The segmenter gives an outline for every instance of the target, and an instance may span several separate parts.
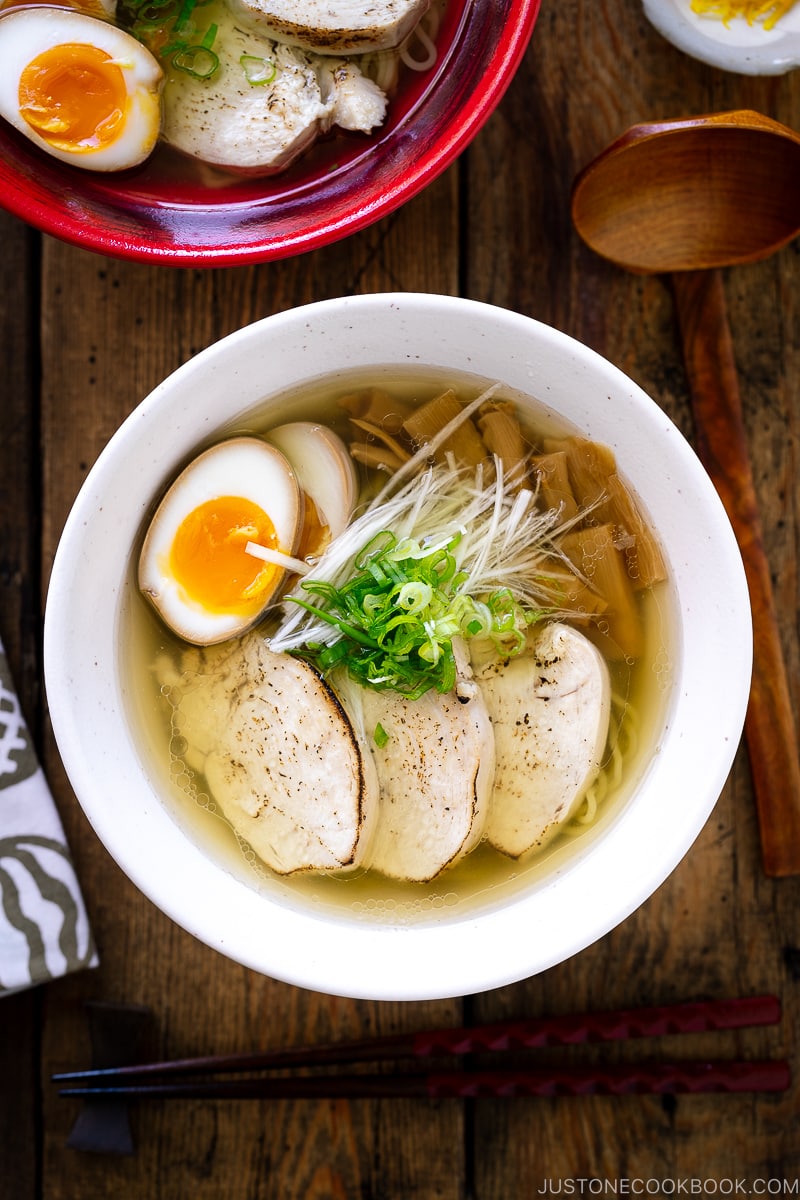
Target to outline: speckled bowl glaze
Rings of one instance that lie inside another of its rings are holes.
[[[623,920],[655,891],[683,857],[707,819],[725,782],[743,727],[751,667],[751,627],[748,597],[738,548],[718,497],[688,443],[652,399],[615,367],[570,337],[526,317],[481,303],[435,295],[389,294],[331,300],[282,313],[244,328],[197,355],[156,388],[120,427],[90,472],[63,531],[50,582],[45,628],[46,684],[54,731],[71,784],[98,836],[128,876],[165,913],[209,946],[259,972],[320,992],[379,999],[418,999],[470,994],[530,976],[584,949]],[[396,921],[388,911],[370,921],[313,909],[286,895],[250,884],[199,845],[166,801],[129,720],[129,682],[121,646],[132,551],[154,499],[196,448],[220,431],[246,425],[248,413],[291,388],[367,367],[420,365],[470,374],[536,398],[549,413],[614,449],[617,464],[659,534],[669,567],[676,623],[670,687],[652,750],[627,800],[613,818],[525,889],[476,910],[435,909],[418,921]]]

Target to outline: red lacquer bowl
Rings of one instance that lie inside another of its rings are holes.
[[[164,168],[157,157],[138,171],[109,175],[86,172],[52,160],[0,121],[0,205],[48,234],[90,250],[116,257],[184,267],[230,266],[279,258],[320,247],[368,226],[419,193],[464,150],[500,101],[530,40],[542,0],[452,0],[439,33],[437,63],[428,71],[415,73],[391,104],[387,123],[376,136],[348,135],[320,143],[285,174],[261,180],[234,180],[222,187],[181,179]]]

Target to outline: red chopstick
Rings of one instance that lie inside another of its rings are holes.
[[[340,1074],[266,1077],[228,1080],[180,1080],[163,1083],[127,1084],[99,1084],[62,1089],[59,1095],[109,1100],[132,1099],[202,1099],[373,1098],[414,1097],[435,1099],[454,1098],[509,1098],[670,1093],[772,1092],[786,1090],[790,1084],[790,1068],[784,1060],[747,1061],[714,1061],[601,1065],[585,1067],[570,1066],[535,1069],[432,1072],[421,1074]]]
[[[231,1073],[297,1066],[304,1067],[406,1058],[417,1060],[485,1052],[505,1052],[549,1046],[612,1041],[774,1024],[780,1020],[781,1004],[775,996],[766,995],[726,1000],[697,1002],[510,1021],[472,1027],[443,1029],[242,1054],[210,1056],[53,1074],[53,1081],[87,1084],[96,1095],[101,1089],[109,1095],[127,1085],[161,1076],[170,1079],[214,1072]],[[305,1080],[214,1080],[209,1082],[146,1084],[151,1095],[187,1095],[189,1086],[222,1089],[203,1094],[233,1095],[234,1085],[243,1089],[243,1094],[274,1094],[255,1091],[256,1086],[297,1087],[309,1082]],[[471,1086],[467,1078],[489,1080],[486,1072],[460,1072],[449,1075],[400,1076],[402,1086],[431,1088],[433,1080],[456,1079],[458,1087]],[[548,1087],[550,1091],[529,1094],[553,1094],[553,1072],[524,1071],[504,1072],[509,1086]],[[723,1063],[692,1067],[705,1082],[722,1077]],[[399,1076],[377,1076],[370,1086],[380,1089],[397,1082]],[[319,1078],[318,1087],[342,1086],[348,1076]],[[610,1090],[616,1068],[604,1074],[605,1090]],[[73,1087],[61,1093],[88,1095],[88,1087]],[[761,1064],[752,1064],[774,1079],[784,1077],[779,1070],[772,1074]],[[353,1086],[365,1088],[370,1076],[358,1075]],[[567,1087],[569,1069],[559,1073],[560,1086]],[[621,1078],[615,1082],[616,1089],[635,1090]],[[739,1063],[736,1079],[749,1076]],[[493,1086],[500,1086],[498,1072],[492,1072]],[[627,1080],[632,1067],[619,1069]],[[677,1069],[668,1065],[658,1071]],[[431,1094],[429,1090],[413,1094]]]

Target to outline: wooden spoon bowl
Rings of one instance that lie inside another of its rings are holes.
[[[602,256],[635,273],[655,273],[714,268],[757,261],[790,242],[800,232],[800,135],[757,112],[741,111],[631,127],[583,170],[574,184],[572,210],[574,225],[585,242]]]

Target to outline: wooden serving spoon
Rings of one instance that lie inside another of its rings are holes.
[[[634,273],[670,273],[678,312],[695,423],[698,452],[719,493],[739,542],[749,587],[754,627],[754,665],[745,730],[758,810],[764,871],[771,877],[800,874],[800,767],[797,738],[747,445],[720,268],[760,260],[789,243],[800,231],[800,135],[757,112],[738,111],[633,126],[579,173],[572,190],[572,218],[579,235],[595,252]]]

